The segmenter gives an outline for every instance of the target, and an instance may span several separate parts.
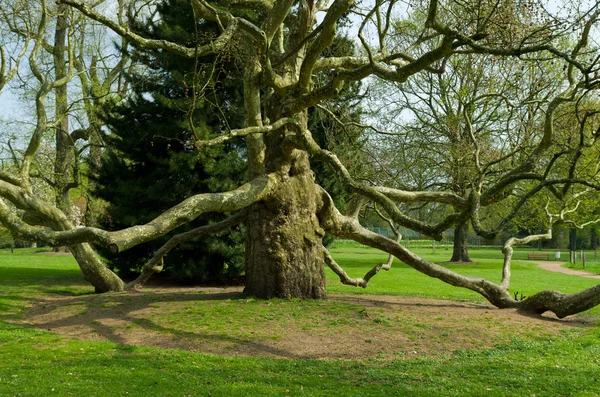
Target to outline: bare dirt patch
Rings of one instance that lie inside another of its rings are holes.
[[[24,321],[32,326],[87,341],[111,341],[119,344],[188,350],[228,356],[250,356],[257,357],[339,359],[388,358],[407,356],[426,356],[462,349],[488,348],[520,336],[541,337],[586,324],[581,318],[558,319],[550,317],[529,317],[518,314],[513,310],[502,310],[483,304],[391,296],[365,295],[333,295],[326,301],[275,300],[263,301],[243,298],[239,287],[229,288],[154,288],[138,292],[97,295],[48,295],[32,301],[24,314]]]

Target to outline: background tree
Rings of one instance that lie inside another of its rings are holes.
[[[467,200],[483,169],[493,166],[495,175],[503,175],[512,164],[498,164],[497,159],[527,146],[526,138],[540,129],[541,104],[559,88],[560,80],[556,67],[491,56],[468,55],[450,58],[445,62],[443,73],[421,73],[402,83],[381,81],[377,86],[372,104],[374,120],[381,130],[394,131],[384,142],[386,153],[375,167],[377,183],[412,191],[433,190],[450,191]],[[414,213],[416,217],[428,217],[437,213],[440,219],[453,212],[460,213],[463,208],[459,201],[456,206],[417,202],[405,204],[403,210]],[[454,241],[451,262],[470,262],[467,244],[469,224],[467,219],[455,225],[453,236]],[[411,20],[398,21],[398,29],[418,38],[420,25]],[[381,142],[386,136],[374,132],[370,146],[373,152],[381,150]],[[503,211],[501,207],[485,212],[491,216],[498,211]],[[494,177],[490,174],[486,176],[488,184]],[[399,45],[407,36],[398,36]],[[452,17],[454,21],[461,16],[460,12]]]
[[[133,67],[127,78],[132,89],[125,102],[106,105],[104,109],[109,135],[105,137],[107,147],[99,167],[93,167],[94,194],[108,203],[99,225],[107,230],[117,230],[150,221],[162,212],[197,192],[232,190],[245,179],[245,165],[243,147],[232,143],[198,152],[194,150],[194,141],[209,136],[214,131],[227,130],[227,122],[239,124],[242,113],[241,76],[232,71],[236,66],[223,57],[208,59],[201,64],[190,58],[172,55],[163,51],[135,48],[127,50],[132,52]],[[179,281],[190,282],[215,282],[239,276],[243,271],[243,233],[232,229],[217,236],[205,236],[199,241],[180,245],[165,258],[167,273]],[[193,37],[215,36],[218,26],[212,23],[195,24],[187,2],[173,0],[159,4],[151,19],[134,27],[137,33],[153,39],[185,44]],[[109,266],[123,276],[139,273],[142,267],[162,245],[172,237],[172,233],[114,256],[107,249],[102,253],[109,258]],[[205,214],[186,225],[186,231],[224,218],[222,214]]]
[[[38,205],[11,201],[23,214],[23,219],[30,224],[39,225],[57,230],[69,230],[79,224],[72,211],[71,196],[73,189],[81,187],[80,168],[81,155],[86,149],[82,142],[88,139],[81,128],[71,128],[70,119],[77,111],[81,95],[72,97],[68,87],[74,82],[76,56],[85,57],[86,53],[77,53],[87,47],[82,44],[87,38],[81,24],[81,15],[70,8],[58,5],[49,6],[46,2],[23,2],[3,0],[0,8],[4,32],[3,39],[10,40],[12,51],[18,55],[6,77],[18,78],[23,98],[32,102],[32,116],[27,128],[20,130],[11,136],[7,144],[13,154],[16,172],[21,181],[17,185],[29,197],[33,197],[41,203],[47,203],[47,197],[40,190],[52,189],[52,199],[56,205],[43,210]],[[88,243],[68,245],[77,260],[84,275],[99,291],[122,288],[125,284],[99,260]],[[28,57],[27,68],[19,68],[19,58],[26,53]],[[108,79],[107,86],[112,87],[112,78],[118,71],[105,74]],[[5,178],[15,183],[12,173],[5,173]],[[50,168],[46,167],[48,156],[52,157]],[[54,106],[48,106],[48,98],[54,99]]]

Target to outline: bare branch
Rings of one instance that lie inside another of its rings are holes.
[[[185,47],[165,40],[159,40],[147,39],[131,31],[129,27],[120,25],[103,15],[97,12],[87,5],[77,0],[59,0],[58,4],[65,4],[75,8],[85,15],[109,28],[119,35],[125,38],[134,45],[150,49],[163,49],[184,57],[191,58],[198,56],[206,56],[215,54],[222,50],[237,32],[238,26],[235,21],[231,23],[221,35],[210,43],[196,48]]]
[[[231,129],[229,132],[211,140],[204,140],[196,141],[195,145],[199,148],[213,146],[223,143],[237,137],[243,137],[255,134],[262,134],[277,130],[287,125],[294,125],[298,126],[299,122],[293,118],[284,118],[277,120],[274,124],[259,126],[255,126],[238,129]]]
[[[332,258],[328,250],[324,248],[324,260],[330,269],[339,276],[340,280],[343,284],[358,287],[366,288],[368,283],[372,277],[376,275],[381,269],[389,270],[390,266],[388,265],[386,269],[386,264],[380,263],[376,265],[368,272],[367,272],[363,278],[350,278],[343,268]]]
[[[547,232],[543,234],[531,235],[521,238],[512,237],[507,240],[504,245],[502,251],[504,255],[502,278],[500,286],[508,291],[510,285],[511,271],[511,262],[514,246],[520,246],[528,244],[535,241],[550,240],[552,239],[552,217],[550,220],[550,225]]]
[[[600,284],[575,294],[565,294],[555,291],[543,291],[533,295],[522,301],[518,301],[511,297],[506,288],[481,278],[463,276],[439,265],[426,261],[390,239],[363,228],[355,219],[343,216],[337,210],[328,194],[323,191],[323,200],[327,203],[320,214],[321,224],[330,233],[352,239],[360,243],[388,252],[416,270],[431,277],[438,278],[444,282],[454,286],[468,289],[481,295],[498,308],[515,308],[522,312],[540,314],[550,310],[560,318],[587,310],[600,304]]]
[[[24,45],[20,52],[17,56],[11,69],[7,73],[6,68],[6,55],[4,46],[0,45],[0,92],[8,82],[15,76],[19,69],[20,62],[23,57],[27,52],[29,45],[29,40],[26,40]]]
[[[300,71],[298,79],[298,85],[301,91],[305,92],[309,90],[309,84],[312,78],[314,65],[324,49],[332,43],[336,33],[336,27],[337,21],[350,7],[354,1],[352,0],[335,0],[329,9],[321,25],[320,32],[315,40],[309,45],[303,62]]]
[[[0,206],[0,220],[14,235],[23,237],[30,241],[35,241],[54,246],[61,246],[89,242],[109,247],[116,253],[159,237],[180,226],[190,222],[202,214],[208,212],[230,212],[237,211],[268,197],[278,177],[273,174],[257,178],[235,190],[222,193],[205,193],[192,196],[166,211],[145,225],[139,225],[117,231],[111,232],[96,228],[88,227],[59,231],[28,225],[9,211],[7,206],[2,202]],[[34,200],[20,194],[21,203],[32,205]]]
[[[195,240],[205,235],[217,233],[230,228],[244,221],[247,216],[247,211],[241,211],[222,221],[216,223],[203,226],[193,229],[187,232],[178,234],[174,236],[166,243],[157,250],[154,255],[144,266],[140,275],[126,286],[126,289],[140,289],[147,280],[155,273],[162,271],[163,267],[163,259],[170,251],[182,243]]]
[[[433,202],[449,204],[456,208],[461,209],[465,208],[468,202],[466,199],[456,194],[450,192],[430,191],[408,191],[386,187],[381,186],[377,186],[372,188],[378,192],[383,194],[387,197],[396,202],[406,203]]]

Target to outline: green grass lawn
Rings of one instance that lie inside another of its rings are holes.
[[[586,268],[583,267],[583,263],[580,256],[580,252],[577,253],[577,263],[566,263],[564,266],[568,268],[585,271],[596,274],[600,274],[600,252],[591,250],[589,251],[585,251],[586,255]]]
[[[22,251],[12,254],[0,250],[0,396],[328,396],[337,395],[362,396],[600,396],[600,329],[598,325],[571,329],[554,336],[534,337],[521,330],[512,330],[508,341],[489,349],[443,352],[425,357],[398,357],[394,359],[347,360],[311,360],[223,357],[187,351],[130,346],[106,342],[82,342],[23,325],[20,321],[24,308],[34,299],[55,294],[87,294],[93,290],[84,283],[73,258],[41,255]],[[343,286],[328,273],[330,294],[387,294],[471,301],[482,301],[476,294],[450,287],[424,276],[399,263],[394,263],[393,268],[376,276],[366,290]],[[513,274],[514,289],[527,295],[546,288],[571,292],[594,285],[594,280],[546,272],[529,263],[515,262]],[[335,258],[353,276],[362,276],[371,267],[386,256],[365,247],[337,245],[332,251]],[[470,252],[478,264],[453,266],[460,273],[482,276],[498,281],[500,274],[500,251],[483,249]],[[242,321],[255,321],[258,304],[248,305],[247,313],[236,311],[236,328]],[[430,250],[422,249],[419,253],[435,261],[448,260],[449,252],[441,250],[432,255]],[[277,301],[277,311],[294,311],[298,301]],[[224,321],[203,316],[201,321]],[[597,317],[600,312],[596,309],[587,313]],[[197,321],[191,316],[179,321]]]
[[[382,271],[372,279],[366,289],[353,289],[343,285],[338,281],[334,273],[328,269],[329,291],[335,293],[374,294],[398,294],[422,297],[482,302],[485,300],[481,296],[469,290],[456,288],[415,271],[411,268],[395,259],[391,269],[387,272]],[[573,293],[597,284],[596,280],[544,271],[531,262],[526,262],[527,254],[538,251],[523,248],[515,250],[512,264],[511,291],[528,296],[545,289],[555,289],[567,293]],[[378,263],[387,261],[387,255],[377,250],[352,244],[336,244],[331,250],[333,256],[351,277],[362,277],[371,268]],[[464,275],[482,277],[494,282],[500,282],[503,256],[501,249],[471,249],[470,254],[476,265],[444,265],[450,269]],[[434,262],[442,263],[451,257],[451,251],[438,250],[433,254],[431,248],[413,250],[417,254]],[[587,312],[600,315],[600,307]],[[565,258],[564,254],[560,257]]]

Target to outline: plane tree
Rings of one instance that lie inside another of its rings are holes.
[[[363,202],[374,202],[394,223],[440,240],[443,232],[469,221],[477,234],[492,239],[501,224],[511,219],[528,199],[544,189],[561,203],[576,193],[581,185],[595,191],[600,187],[594,179],[582,179],[568,170],[581,168],[581,158],[560,143],[561,136],[555,127],[560,110],[596,93],[597,54],[589,38],[598,16],[596,9],[557,19],[546,13],[522,13],[523,9],[541,10],[534,1],[511,1],[467,3],[433,0],[410,4],[392,0],[357,5],[351,0],[227,0],[218,2],[192,0],[190,10],[196,18],[219,24],[219,34],[208,37],[191,37],[187,45],[141,37],[128,28],[128,21],[112,19],[89,4],[76,0],[59,1],[104,25],[134,44],[196,59],[217,55],[234,58],[243,68],[244,123],[214,133],[214,137],[193,139],[192,143],[199,151],[232,140],[245,141],[250,180],[232,191],[194,194],[147,223],[112,232],[90,227],[74,228],[64,223],[50,228],[37,227],[12,216],[5,202],[43,214],[50,225],[63,217],[57,208],[28,194],[28,170],[0,175],[0,221],[15,234],[54,245],[93,243],[110,247],[116,253],[165,234],[209,211],[233,214],[229,219],[173,236],[146,265],[138,284],[161,268],[161,258],[178,243],[229,227],[245,218],[247,229],[245,293],[262,298],[278,297],[325,298],[325,264],[334,269],[344,283],[364,287],[383,265],[376,265],[364,278],[350,278],[321,244],[326,231],[388,252],[418,271],[455,286],[470,289],[500,308],[517,308],[529,312],[553,311],[560,318],[600,304],[600,285],[570,296],[554,291],[543,291],[519,301],[510,294],[510,247],[549,236],[553,224],[566,221],[572,209],[567,205],[548,206],[548,233],[508,241],[502,282],[498,284],[484,279],[463,276],[419,257],[393,240],[364,229],[355,215]],[[467,56],[513,57],[528,62],[557,62],[564,66],[562,85],[540,108],[536,124],[524,132],[523,144],[513,151],[495,153],[495,161],[484,159],[487,142],[475,142],[472,147],[476,175],[464,196],[448,190],[411,191],[371,184],[353,176],[335,153],[321,148],[308,129],[307,111],[338,95],[346,84],[372,78],[403,83],[420,73],[444,74],[449,59]],[[318,161],[327,165],[356,199],[343,215],[336,207],[328,192],[316,184],[311,166]],[[356,56],[325,56],[338,33],[338,21],[349,16],[358,20],[356,35],[363,52]],[[445,203],[459,210],[434,223],[423,222],[402,211],[398,203]],[[399,14],[423,16],[419,32],[400,47],[390,45],[389,35],[402,34],[391,22]],[[481,206],[500,205],[513,196],[511,212],[492,228],[481,219]],[[581,115],[580,126],[583,143],[574,149],[594,147],[596,132],[591,126],[592,116]],[[122,290],[124,284],[107,280],[97,268],[96,290]],[[515,198],[511,192],[525,181],[534,181],[533,186]],[[34,137],[25,156],[34,156],[38,146]],[[564,160],[573,167],[557,166]]]
[[[560,88],[561,79],[550,65],[517,60],[469,54],[447,60],[445,72],[441,74],[421,73],[404,83],[382,81],[376,86],[373,113],[382,115],[375,121],[383,128],[392,129],[396,132],[385,140],[377,133],[372,134],[373,150],[378,151],[382,140],[387,148],[386,154],[374,168],[378,183],[416,191],[432,189],[450,191],[466,199],[470,192],[472,183],[480,177],[480,169],[489,167],[506,153],[531,148],[527,136],[539,128],[542,106],[555,91]],[[468,220],[455,226],[453,250],[451,262],[470,262],[467,245]],[[461,208],[437,203],[416,203],[407,206],[406,210],[416,209],[430,213],[460,212]],[[494,174],[499,175],[512,165],[505,163],[494,165]],[[385,170],[396,170],[392,176]],[[488,183],[495,177],[487,175]],[[413,167],[401,167],[408,162]]]

